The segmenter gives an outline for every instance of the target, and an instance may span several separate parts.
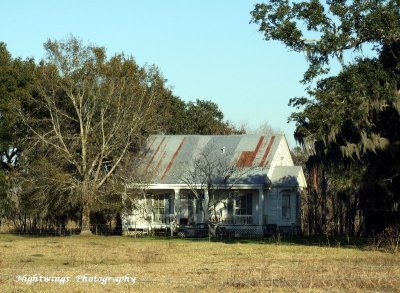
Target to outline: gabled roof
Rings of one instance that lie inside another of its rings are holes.
[[[284,136],[272,134],[270,135],[158,135],[150,136],[145,147],[140,167],[145,173],[150,175],[152,179],[152,184],[180,184],[185,183],[183,177],[185,173],[189,168],[193,168],[194,161],[202,156],[212,161],[221,157],[229,164],[236,167],[250,170],[236,183],[249,184],[264,184],[269,182],[266,174],[271,166],[274,157]]]

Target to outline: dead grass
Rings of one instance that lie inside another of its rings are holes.
[[[122,237],[103,237],[99,236],[85,237],[80,236],[31,238],[0,234],[0,291],[5,292],[196,292],[200,291],[215,292],[398,292],[400,285],[400,256],[376,251],[363,251],[358,249],[318,247],[254,243],[244,244],[239,243],[231,244],[182,240],[157,240]],[[113,277],[129,275],[137,278],[135,284],[109,282],[105,284],[76,281],[75,277],[85,274],[92,276]],[[70,277],[69,281],[62,285],[56,282],[38,282],[30,285],[18,280],[16,276],[35,276],[48,276]]]

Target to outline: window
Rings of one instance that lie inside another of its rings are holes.
[[[235,213],[235,215],[252,215],[252,195],[251,193],[249,194],[243,195],[236,198]]]
[[[161,214],[159,215],[168,214],[173,214],[174,212],[174,198],[169,194],[159,194],[153,196],[152,209],[154,214]]]
[[[282,218],[286,219],[290,219],[291,217],[291,208],[290,197],[290,193],[283,193],[282,196]]]
[[[164,194],[162,195],[157,195],[154,197],[153,204],[153,210],[154,214],[160,214],[160,215],[165,213],[165,196]]]

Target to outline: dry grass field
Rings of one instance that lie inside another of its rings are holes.
[[[99,236],[85,237],[76,236],[64,237],[24,237],[9,235],[0,235],[0,292],[7,292],[203,292],[400,292],[400,256],[395,254],[351,248],[335,248],[287,244],[259,243],[230,243],[168,239],[138,239],[126,237],[103,237]]]

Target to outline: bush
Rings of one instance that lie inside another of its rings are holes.
[[[381,249],[382,249],[389,252],[397,254],[399,252],[400,236],[400,223],[396,223],[398,224],[393,224],[384,229],[384,231],[371,239],[370,244],[371,247],[376,250]]]

